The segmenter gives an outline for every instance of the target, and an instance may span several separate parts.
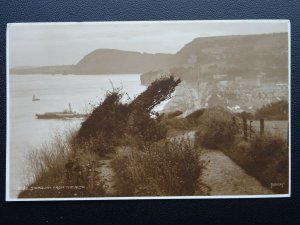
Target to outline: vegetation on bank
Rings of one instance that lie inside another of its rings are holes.
[[[144,150],[138,149],[134,149],[127,154],[119,155],[115,158],[112,164],[113,167],[116,172],[116,184],[119,191],[118,195],[123,196],[176,196],[185,195],[189,196],[194,195],[195,191],[199,192],[199,188],[201,185],[199,178],[204,167],[204,163],[199,162],[199,156],[200,152],[188,141],[184,139],[179,139],[177,140],[165,140],[155,143],[148,149]]]
[[[175,80],[172,76],[168,78],[162,78],[155,81],[142,93],[129,103],[122,103],[121,101],[123,94],[117,89],[112,92],[108,92],[106,98],[99,106],[95,108],[91,115],[83,122],[76,137],[79,142],[88,140],[91,138],[100,136],[105,141],[113,147],[123,145],[127,145],[126,140],[131,139],[127,136],[134,137],[137,142],[147,142],[147,146],[152,143],[160,140],[166,137],[166,130],[164,126],[159,123],[158,115],[152,113],[153,108],[161,102],[170,98],[175,88],[181,81],[180,79]]]
[[[146,90],[129,103],[122,103],[123,94],[118,89],[108,92],[104,100],[81,125],[80,129],[72,133],[68,138],[58,137],[53,142],[32,154],[30,159],[34,174],[31,184],[28,188],[20,193],[19,198],[35,198],[84,197],[103,197],[108,196],[105,185],[104,178],[100,176],[99,170],[101,166],[98,162],[109,153],[114,155],[112,166],[116,174],[115,178],[119,194],[134,195],[193,195],[199,183],[199,179],[203,166],[199,159],[197,150],[186,140],[170,141],[167,137],[168,127],[162,122],[162,118],[152,112],[153,108],[161,102],[169,98],[180,81],[175,79],[171,76],[154,81]],[[125,147],[130,150],[128,155],[119,155],[114,152],[121,147]],[[170,117],[175,117],[181,113],[177,113]]]
[[[195,142],[206,148],[213,149],[222,149],[229,148],[233,143],[238,132],[239,132],[237,122],[233,123],[233,115],[227,111],[220,107],[216,107],[214,108],[208,109],[202,114],[198,123],[198,127],[197,131],[195,135]]]
[[[222,150],[228,155],[250,174],[254,175],[265,186],[269,188],[278,193],[288,193],[289,183],[289,157],[288,153],[289,153],[288,147],[286,141],[280,137],[269,134],[263,135],[258,135],[248,142],[241,140],[235,142],[232,148]]]
[[[265,186],[278,193],[288,193],[289,183],[289,162],[287,141],[280,137],[265,132],[263,135],[252,133],[252,137],[245,140],[244,131],[244,124],[242,123],[242,119],[220,108],[213,108],[205,111],[200,118],[198,129],[195,135],[195,144],[210,149],[218,149],[222,151],[250,174],[256,177]]]
[[[183,118],[181,110],[159,115],[153,112],[153,108],[161,102],[170,98],[180,80],[171,76],[162,78],[155,81],[142,93],[130,102],[122,103],[123,93],[118,89],[108,92],[104,100],[95,108],[91,114],[81,125],[80,130],[69,132],[64,136],[58,134],[52,142],[33,152],[29,157],[29,163],[32,167],[32,173],[30,185],[19,194],[20,198],[100,197],[109,196],[105,184],[105,178],[100,174],[101,162],[108,154],[112,155],[111,166],[115,174],[113,178],[117,189],[115,196],[169,196],[192,195],[196,193],[200,195],[207,195],[204,189],[205,185],[201,181],[201,176],[205,167],[205,162],[198,160],[202,148],[221,150],[251,175],[255,176],[265,186],[278,193],[288,193],[288,170],[289,166],[288,147],[285,140],[267,133],[263,135],[252,134],[252,138],[245,139],[243,116],[247,119],[253,119],[252,115],[245,113],[233,114],[219,107],[197,110]],[[195,146],[188,139],[176,138],[190,131],[195,131]],[[277,103],[258,111],[263,115],[271,108],[283,109],[284,103]],[[123,149],[120,154],[119,149]]]
[[[76,131],[71,130],[64,134],[58,134],[54,136],[52,140],[48,143],[43,144],[40,148],[33,151],[27,156],[29,166],[28,171],[30,185],[27,186],[25,190],[21,191],[18,197],[21,198],[56,198],[79,197],[89,197],[106,196],[104,184],[96,169],[98,166],[97,164],[100,157],[89,149],[92,144],[90,142],[83,148],[74,142]]]
[[[264,106],[256,111],[255,116],[256,119],[265,118],[263,119],[274,120],[288,120],[289,110],[287,101],[281,100],[282,101],[273,102]]]

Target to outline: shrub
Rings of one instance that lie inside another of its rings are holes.
[[[279,186],[273,187],[272,190],[279,193],[287,193],[288,189],[288,183],[289,179],[288,174],[289,163],[288,152],[288,146],[286,145],[286,141],[279,137],[268,134],[263,135],[254,137],[250,142],[241,141],[234,145],[230,149],[223,151],[227,154],[243,168],[250,174],[258,178],[262,183],[265,187],[271,188],[271,183],[279,183],[284,184],[283,187]]]
[[[29,152],[26,156],[27,161],[28,161],[27,165],[29,165],[27,169],[27,183],[33,182],[44,179],[44,176],[47,174],[54,178],[58,178],[61,173],[62,169],[70,156],[72,151],[71,146],[67,140],[67,138],[61,135],[55,135],[51,141],[47,143],[43,143],[40,148],[37,148]],[[48,182],[52,182],[52,179],[49,179]]]
[[[127,155],[120,155],[113,160],[112,165],[116,173],[117,185],[121,195],[148,196],[155,196],[170,195],[174,196],[185,195],[193,195],[198,187],[198,179],[202,172],[204,166],[202,162],[199,162],[199,153],[188,141],[181,139],[182,140],[164,141],[153,144],[151,148],[145,151],[133,151]]]
[[[107,92],[106,98],[104,100],[99,106],[95,108],[90,116],[82,123],[75,140],[78,143],[87,143],[91,139],[100,139],[97,144],[95,152],[101,153],[104,152],[112,147],[123,144],[123,139],[127,136],[134,136],[140,146],[148,146],[152,143],[165,138],[167,132],[165,127],[159,123],[158,115],[151,115],[154,107],[163,101],[169,99],[177,86],[182,81],[179,79],[175,79],[171,76],[169,77],[164,77],[154,81],[148,88],[129,103],[125,104],[121,102],[123,95],[120,91],[120,89],[115,89],[111,92]]]
[[[278,137],[277,137],[270,135],[264,135],[262,136],[257,136],[252,140],[251,140],[250,144],[249,155],[248,153],[249,164],[251,164],[255,163],[255,167],[253,167],[254,173],[256,170],[260,171],[265,165],[269,160],[275,156],[283,155],[286,147],[286,144],[284,140]]]
[[[145,112],[141,111],[137,115],[135,114],[130,117],[130,122],[128,123],[127,134],[133,137],[132,140],[135,140],[135,144],[137,144],[137,147],[142,150],[144,149],[148,149],[153,142],[156,142],[165,138],[167,134],[167,130],[165,126],[159,122],[156,118],[151,118],[149,114]]]
[[[102,132],[98,132],[98,133],[93,136],[95,137],[90,137],[90,138],[85,140],[85,141],[80,140],[80,141],[76,138],[75,137],[72,141],[72,146],[75,151],[79,149],[84,152],[96,153],[100,156],[105,156],[105,154],[112,153],[115,151],[115,145],[117,145],[119,140],[117,140],[113,137],[112,136],[109,140],[106,136],[105,138]]]
[[[149,150],[152,143],[166,138],[167,131],[165,127],[156,116],[151,115],[153,108],[161,102],[170,98],[176,86],[182,81],[171,76],[161,78],[155,81],[142,93],[131,102],[125,104],[120,101],[123,96],[119,89],[115,89],[111,92],[107,92],[106,98],[97,108],[96,106],[91,114],[81,125],[78,131],[69,140],[63,137],[48,145],[44,145],[43,148],[33,152],[30,158],[33,173],[32,184],[28,186],[31,188],[37,185],[53,187],[58,185],[67,186],[85,186],[84,190],[69,190],[61,189],[53,192],[53,190],[45,191],[36,191],[32,193],[26,190],[20,194],[20,197],[50,197],[101,196],[105,195],[101,180],[97,173],[94,161],[105,154],[113,152],[116,146],[127,144],[143,150]]]
[[[235,114],[241,118],[244,118],[248,120],[253,120],[254,119],[254,115],[252,113],[243,111],[244,112],[238,113]]]
[[[179,110],[175,111],[170,113],[169,112],[167,116],[169,119],[182,115],[183,112]]]
[[[186,120],[191,123],[197,124],[200,116],[202,116],[205,111],[205,109],[198,109],[200,110],[195,110],[195,111],[186,116]]]
[[[167,134],[169,137],[176,136],[181,133],[184,132],[185,132],[191,128],[189,124],[187,123],[186,122],[184,118],[177,118],[175,117],[171,119],[167,118],[166,118],[161,121],[161,124],[164,125],[167,130]]]
[[[129,108],[128,104],[122,104],[121,101],[123,95],[118,89],[111,92],[107,92],[105,100],[97,107],[93,111],[91,115],[82,123],[77,135],[77,139],[84,142],[90,138],[98,137],[100,132],[104,140],[110,140],[113,138],[117,138],[122,137],[124,128],[126,127],[128,115],[129,115]]]
[[[286,141],[279,137],[266,134],[268,135],[258,136],[253,140],[251,142],[248,157],[248,161],[246,167],[250,172],[261,177],[269,186],[271,182],[276,183],[285,183],[286,189],[288,184],[288,149],[286,143]],[[284,191],[283,189],[276,191]]]
[[[260,119],[263,118],[271,120],[287,120],[288,118],[288,102],[283,100],[275,102],[271,102],[270,104],[265,105],[261,108],[256,111],[255,114],[256,119]]]
[[[28,169],[28,182],[27,189],[21,192],[18,197],[21,198],[51,198],[74,197],[106,196],[103,184],[96,170],[97,166],[96,161],[98,159],[98,155],[90,151],[85,151],[85,149],[81,149],[72,142],[74,136],[74,132],[71,136],[65,135],[57,135],[48,143],[43,144],[40,148],[27,154],[28,165],[30,165]]]
[[[207,148],[211,148],[219,149],[226,148],[233,144],[235,137],[239,130],[237,125],[233,123],[232,116],[231,114],[223,109],[218,107],[219,108],[214,108],[208,109],[204,112],[200,119],[198,129],[195,135],[195,144],[198,146],[202,146]]]

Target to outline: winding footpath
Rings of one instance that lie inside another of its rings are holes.
[[[202,149],[199,160],[206,162],[206,165],[200,178],[202,183],[206,186],[207,195],[264,195],[275,194],[272,190],[265,187],[254,177],[246,173],[243,169],[227,156],[222,152],[218,150],[208,149]],[[114,177],[115,173],[112,168],[110,164],[112,160],[115,155],[113,154],[107,156],[107,158],[100,161],[100,166],[98,169],[99,175],[103,178],[104,184],[106,191],[109,196],[114,196],[117,192],[115,185]],[[181,138],[180,137],[188,138],[190,141],[194,142],[194,137],[195,131],[191,131],[181,135],[169,139]],[[124,150],[123,152],[119,148],[116,154],[124,154]],[[201,192],[198,192],[200,196]],[[196,195],[198,195],[196,191]]]
[[[100,167],[96,170],[98,171],[98,175],[104,184],[103,186],[104,186],[105,191],[108,196],[114,196],[117,192],[116,188],[115,187],[115,173],[112,167],[111,166],[111,162],[114,156],[112,154],[108,154],[106,159],[104,159],[100,160]]]
[[[203,183],[211,188],[210,195],[263,195],[274,194],[272,190],[268,189],[261,184],[255,177],[248,175],[245,171],[222,152],[217,150],[211,150],[203,149],[200,159],[207,162],[206,168],[203,172],[201,179]]]
[[[203,184],[209,187],[209,195],[262,195],[275,194],[272,190],[265,187],[254,177],[246,173],[246,171],[244,170],[231,159],[222,152],[218,150],[206,149],[202,148],[200,156],[200,160],[206,162],[206,167],[204,170],[200,179]],[[176,137],[181,137],[188,138],[190,141],[194,142],[195,131],[191,131],[184,134]]]

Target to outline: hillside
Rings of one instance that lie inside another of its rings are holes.
[[[265,80],[270,80],[287,81],[288,77],[288,33],[275,33],[273,34],[249,35],[223,36],[217,37],[201,37],[195,39],[186,45],[176,53],[175,57],[178,63],[177,68],[172,68],[172,72],[177,74],[184,80],[194,82],[199,74],[202,79],[210,78],[214,75],[221,74],[227,74],[233,78],[238,76],[250,79],[255,77],[261,72],[266,74]],[[146,73],[145,76],[142,75],[141,80],[146,84],[153,80]],[[152,75],[154,79],[156,75]]]
[[[124,74],[141,73],[146,72],[152,70],[163,69],[167,69],[173,66],[176,61],[172,54],[154,54],[125,51],[110,49],[98,49],[85,56],[84,58],[77,63],[75,70],[75,74]]]
[[[288,76],[288,33],[276,33],[272,34],[250,35],[243,35],[212,37],[203,37],[197,38],[188,43],[175,54],[164,54],[160,53],[154,54],[126,51],[111,49],[98,49],[86,55],[76,65],[52,66],[30,68],[11,68],[10,74],[116,74],[146,73],[141,76],[142,83],[148,85],[158,74],[152,71],[171,71],[179,76],[183,79],[189,82],[194,82],[199,77],[206,79],[218,74],[227,74],[233,78],[237,76],[250,78],[256,78],[257,74],[261,73],[265,74],[265,80],[287,81]]]

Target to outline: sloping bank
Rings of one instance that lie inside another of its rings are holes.
[[[222,151],[249,174],[255,177],[266,187],[277,193],[285,194],[288,193],[289,185],[289,174],[288,170],[289,166],[288,147],[285,140],[277,136],[274,136],[270,134],[259,135],[253,135],[252,140],[244,140],[243,134],[242,121],[238,117],[234,122],[232,114],[220,108],[213,108],[211,109],[207,109],[199,119],[199,126],[195,136],[195,141],[196,145],[204,147],[208,149],[218,149]]]
[[[202,153],[199,154],[199,160],[205,163],[205,167],[201,174],[201,182],[202,186],[199,187],[200,191],[204,187],[208,188],[207,194],[212,196],[217,195],[219,196],[224,195],[263,195],[276,194],[269,188],[265,187],[261,184],[259,180],[249,174],[229,157],[220,150],[212,149],[206,149],[202,147],[198,147],[198,151]],[[176,137],[184,138],[188,139],[193,142],[195,141],[195,135],[196,131],[189,131],[184,134]],[[203,195],[203,193],[198,192],[197,195]]]
[[[167,139],[167,128],[161,123],[158,115],[153,115],[152,109],[161,102],[169,98],[180,80],[172,77],[166,77],[153,82],[145,91],[129,103],[121,103],[122,94],[117,89],[107,93],[105,100],[101,103],[81,125],[80,129],[76,131],[69,137],[63,137],[50,144],[39,154],[35,154],[31,165],[35,166],[33,183],[27,189],[20,193],[19,198],[101,197],[112,195],[106,191],[103,176],[112,177],[118,179],[118,189],[122,196],[131,196],[176,195],[192,195],[197,187],[197,183],[203,167],[198,161],[198,152],[185,141],[171,142]],[[104,162],[103,157],[110,155],[116,157],[116,149],[120,146],[127,146],[134,150],[131,155],[115,159],[114,168],[115,176],[111,172],[109,162]]]

